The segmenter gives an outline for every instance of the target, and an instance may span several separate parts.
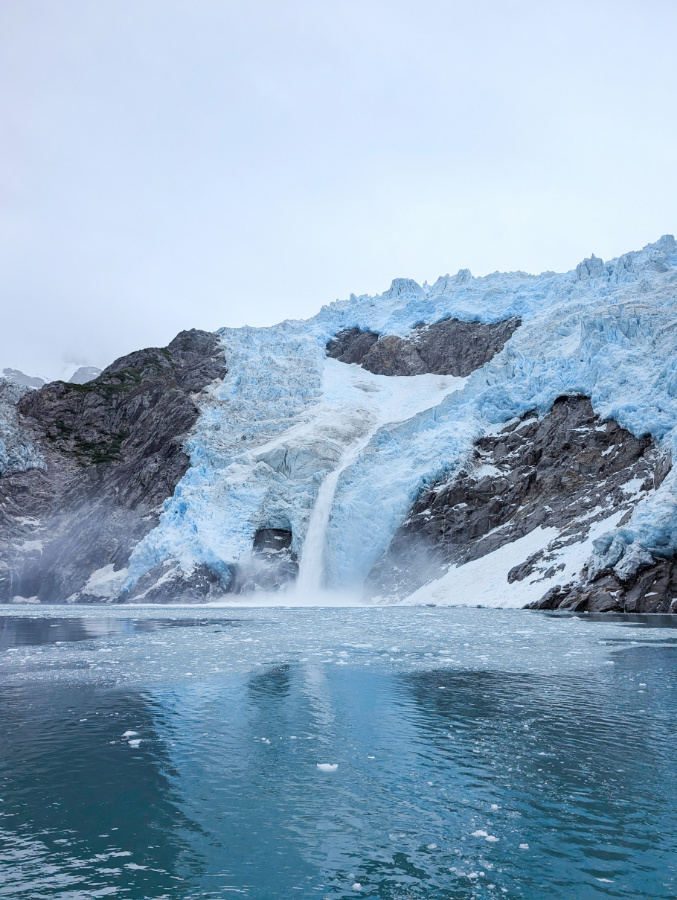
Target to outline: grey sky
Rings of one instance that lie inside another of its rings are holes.
[[[498,269],[565,270],[592,252],[608,258],[677,230],[677,120],[674,87],[677,7],[673,0],[559,2],[347,0],[333,2],[245,0],[4,0],[0,7],[0,363],[54,376],[68,360],[101,365],[143,345],[166,343],[180,328],[264,323],[313,314],[324,303],[353,292],[382,292],[396,275],[425,280],[467,266],[477,275]]]

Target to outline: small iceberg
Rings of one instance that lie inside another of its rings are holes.
[[[319,763],[317,765],[318,770],[325,772],[333,772],[337,770],[339,764]]]

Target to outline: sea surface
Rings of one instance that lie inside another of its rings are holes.
[[[453,608],[0,607],[0,898],[80,900],[99,898],[190,900],[194,898],[355,898],[468,900],[472,898],[677,898],[677,632],[670,617],[564,617],[531,612]]]

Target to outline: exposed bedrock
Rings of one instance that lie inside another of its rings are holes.
[[[299,568],[297,556],[292,552],[292,530],[273,528],[264,528],[258,530],[254,538],[252,557],[248,564],[236,567],[232,581],[228,586],[228,592],[241,594],[259,591],[271,592],[279,590],[289,585],[297,579]]]
[[[327,344],[326,355],[346,363],[358,364],[374,374],[408,376],[428,373],[465,377],[492,359],[503,347],[521,323],[520,318],[512,318],[493,324],[466,322],[450,317],[431,325],[423,325],[416,328],[410,337],[405,338],[389,335],[379,335],[371,331],[354,328],[341,331]]]
[[[670,461],[656,449],[650,437],[637,438],[611,420],[602,423],[586,397],[563,397],[556,400],[550,412],[540,419],[530,414],[495,434],[481,437],[465,470],[454,479],[437,482],[420,494],[407,519],[395,535],[388,551],[369,576],[369,593],[401,597],[444,574],[450,567],[480,558],[540,527],[556,527],[559,536],[546,547],[506,573],[509,582],[542,577],[550,582],[557,570],[557,550],[587,538],[592,526],[617,513],[616,525],[626,522],[638,500],[657,487],[670,469]],[[566,595],[550,593],[545,608],[555,608]],[[656,563],[657,578],[664,578],[666,563]],[[644,610],[643,601],[637,600],[635,611]],[[609,591],[603,580],[599,587]]]
[[[166,348],[141,350],[117,360],[95,379],[84,384],[54,382],[24,395],[18,402],[19,423],[43,456],[46,469],[33,468],[0,477],[0,599],[5,602],[17,596],[50,602],[102,600],[117,593],[124,578],[126,563],[135,544],[158,523],[162,502],[171,495],[190,464],[182,446],[199,413],[195,396],[213,381],[226,375],[226,363],[217,335],[193,329],[179,334]]]
[[[259,592],[276,592],[289,586],[297,579],[299,567],[297,556],[292,550],[292,530],[280,528],[261,528],[255,534],[251,557],[247,562],[231,566],[224,572],[202,564],[186,575],[175,561],[168,561],[153,568],[143,575],[122,598],[127,601],[150,603],[186,602],[204,602],[209,600],[222,599],[225,594],[249,594]]]

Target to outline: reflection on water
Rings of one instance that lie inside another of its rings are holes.
[[[650,614],[634,613],[585,613],[582,618],[588,623],[608,624],[612,622],[630,627],[661,628],[677,628],[677,615],[654,613]],[[564,619],[581,618],[581,615],[567,611],[561,612],[555,611],[545,613],[546,617]]]
[[[124,896],[155,897],[174,889],[177,866],[190,859],[189,843],[182,838],[182,832],[195,826],[185,820],[172,784],[174,773],[169,755],[153,736],[163,711],[141,696],[83,690],[35,689],[11,688],[0,692],[0,719],[3,737],[0,746],[0,847],[0,897],[83,897],[100,896],[92,891],[108,886]],[[150,738],[145,752],[134,752],[122,734],[132,729]]]
[[[488,617],[481,611],[359,611],[289,611],[274,623],[249,610],[236,633],[215,616],[174,619],[174,643],[157,642],[158,626],[107,631],[97,643],[26,649],[28,663],[3,670],[6,682],[0,693],[0,898],[79,900],[98,896],[179,900],[228,897],[417,898],[665,898],[677,897],[677,861],[673,837],[677,828],[676,649],[668,634],[652,629],[643,641],[607,621],[591,628],[577,623],[570,641],[567,621],[529,614]],[[103,677],[97,661],[109,639],[118,663],[113,672],[138,669],[135,687]],[[232,670],[224,671],[230,657],[240,660]],[[338,765],[334,772],[317,768],[322,763]],[[74,653],[85,660],[72,670]],[[220,651],[223,668],[212,672]]]
[[[80,641],[110,636],[152,632],[169,627],[187,627],[220,625],[237,627],[240,623],[235,619],[212,619],[204,620],[179,618],[159,619],[146,618],[140,619],[105,617],[60,617],[56,618],[40,617],[25,618],[21,617],[0,616],[0,651],[13,647]]]

